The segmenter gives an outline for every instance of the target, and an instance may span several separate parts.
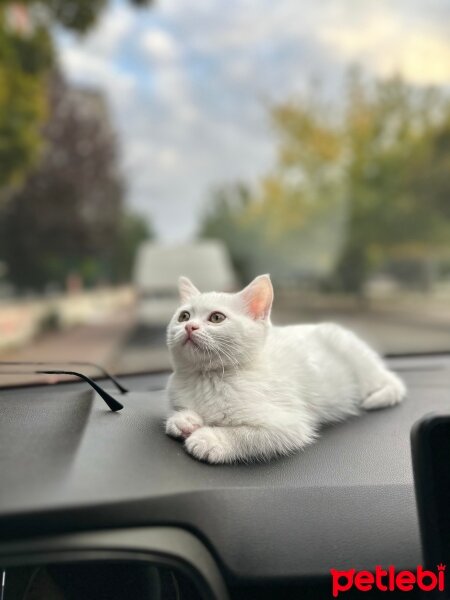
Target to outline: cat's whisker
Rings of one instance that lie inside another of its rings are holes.
[[[212,363],[213,357],[212,352],[208,346],[207,348],[209,359],[209,364],[210,370],[212,367]]]
[[[225,367],[221,357],[220,354],[216,348],[212,349],[215,351],[217,355],[222,366],[222,382],[225,374]]]
[[[234,363],[238,362],[236,358],[232,353],[237,350],[239,349],[241,354],[245,354],[245,350],[244,352],[242,352],[242,348],[241,350],[238,345],[232,342],[226,341],[227,342],[222,342],[222,343],[219,347],[219,351],[220,351]]]
[[[215,355],[216,355],[220,362],[222,367],[222,379],[225,373],[225,367],[223,363],[222,359],[219,353],[212,343],[211,345],[211,342],[208,346],[208,350],[212,351],[211,352],[211,362],[212,360],[212,356]],[[212,364],[212,363],[213,362],[209,363]]]

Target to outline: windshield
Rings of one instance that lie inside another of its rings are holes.
[[[239,2],[166,0],[140,1],[32,0],[0,3],[0,361],[93,361],[119,373],[169,369],[164,330],[178,302],[177,277],[187,274],[201,290],[237,290],[257,274],[270,272],[275,287],[274,324],[335,321],[353,329],[383,353],[450,351],[450,6],[446,0],[418,1],[287,0]],[[37,378],[31,374],[2,375],[0,385]]]

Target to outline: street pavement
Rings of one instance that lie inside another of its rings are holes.
[[[110,317],[104,319],[99,323],[92,323],[63,330],[47,332],[23,347],[0,353],[0,361],[49,361],[49,368],[53,361],[84,361],[100,364],[107,368],[112,368],[116,361],[116,355],[121,349],[125,338],[133,327],[134,315],[128,309],[121,311]],[[0,375],[0,386],[12,385],[35,382],[43,382],[54,383],[68,378],[61,376],[48,376],[28,374],[17,374],[15,375]],[[81,371],[88,375],[98,375],[98,370],[82,366],[72,369]],[[19,367],[1,367],[0,372],[24,370]]]

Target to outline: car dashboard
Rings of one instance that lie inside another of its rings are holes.
[[[315,590],[322,590],[322,597],[330,597],[329,569],[373,570],[376,565],[394,565],[399,569],[415,568],[422,560],[411,463],[410,430],[415,422],[429,412],[449,412],[450,357],[443,355],[392,358],[389,366],[400,373],[408,387],[408,400],[394,408],[367,413],[324,429],[319,441],[297,454],[264,464],[213,466],[198,462],[185,453],[180,443],[164,435],[163,422],[169,408],[164,390],[168,374],[152,374],[123,378],[131,391],[120,397],[125,409],[116,413],[109,411],[101,399],[82,382],[0,390],[0,567],[12,581],[18,570],[46,565],[56,579],[68,571],[76,581],[95,563],[97,575],[105,567],[104,583],[137,568],[132,581],[138,581],[141,566],[146,567],[142,598],[272,598],[317,597]],[[171,580],[174,592],[160,582]],[[91,597],[81,592],[73,598]],[[138,591],[128,597],[140,599]]]

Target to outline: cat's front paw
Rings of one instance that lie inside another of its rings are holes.
[[[236,457],[231,443],[225,431],[218,427],[201,427],[186,439],[185,446],[187,452],[197,459],[208,462],[212,464],[216,464],[233,462]]]
[[[186,410],[175,412],[172,416],[167,419],[165,427],[166,434],[172,437],[184,439],[188,438],[194,431],[203,426],[203,420],[195,411]]]

